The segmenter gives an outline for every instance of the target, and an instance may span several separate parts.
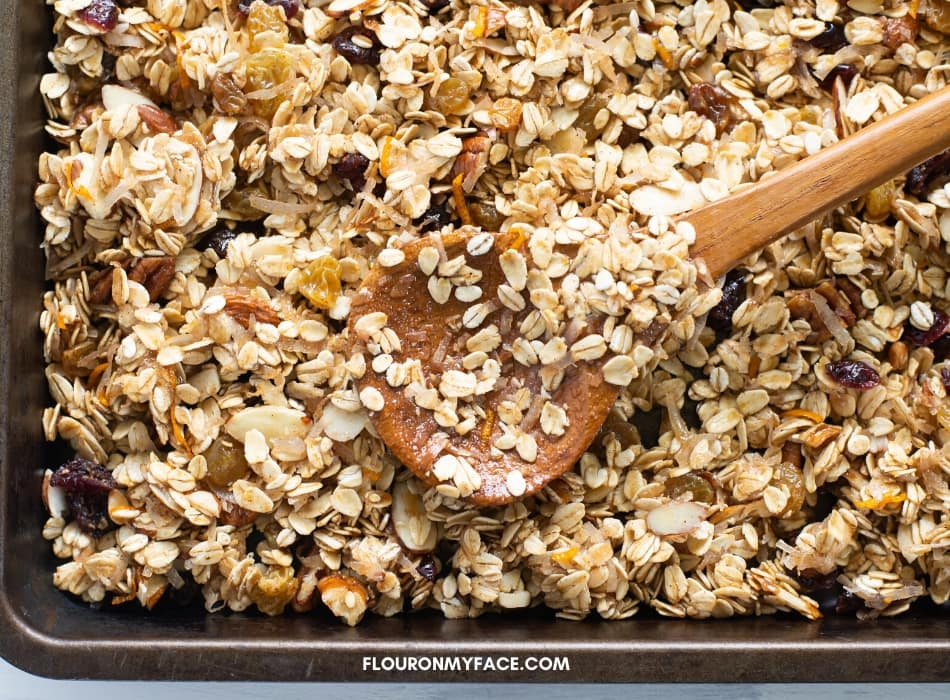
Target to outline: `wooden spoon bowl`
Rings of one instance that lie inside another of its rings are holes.
[[[353,298],[349,324],[349,351],[362,352],[375,343],[366,360],[372,363],[358,382],[360,391],[375,390],[382,398],[382,408],[370,414],[377,431],[397,458],[428,484],[446,484],[448,492],[481,504],[499,505],[534,493],[572,467],[595,438],[620,389],[604,380],[602,368],[611,355],[564,366],[564,378],[549,400],[565,409],[570,421],[561,434],[549,434],[540,428],[542,396],[538,365],[527,366],[511,360],[511,346],[531,305],[520,311],[495,309],[490,320],[499,328],[500,344],[489,353],[502,369],[502,379],[477,402],[471,429],[460,434],[447,423],[467,416],[439,416],[439,412],[420,408],[404,389],[413,376],[386,371],[389,360],[415,359],[427,379],[463,369],[474,331],[465,327],[464,316],[473,304],[452,296],[440,304],[434,299],[418,261],[422,250],[436,248],[442,261],[464,255],[467,265],[481,274],[482,300],[494,299],[505,280],[499,257],[507,250],[525,248],[521,235],[510,233],[491,234],[490,246],[476,255],[469,254],[470,242],[482,232],[469,226],[446,235],[427,236],[402,246],[403,260],[387,267],[374,266]],[[698,234],[690,252],[716,279],[749,254],[879,184],[900,175],[914,165],[950,147],[950,88],[946,88],[822,151],[731,196],[680,217],[692,224]],[[498,415],[517,402],[523,415],[521,427],[534,443],[502,451],[493,446],[502,433]],[[385,354],[364,327],[373,313],[384,314],[386,326],[397,331],[400,346]],[[463,489],[447,484],[445,455],[450,457],[449,471],[464,465]],[[585,334],[599,331],[605,320],[593,314],[582,320]],[[638,343],[653,345],[663,329],[651,327],[638,338]]]

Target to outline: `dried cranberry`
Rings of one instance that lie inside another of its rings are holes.
[[[828,363],[827,370],[830,377],[836,382],[844,387],[862,390],[867,390],[879,385],[881,380],[879,374],[869,365],[862,361],[846,359]]]
[[[333,173],[339,178],[344,179],[349,181],[351,188],[355,191],[361,191],[366,182],[365,176],[365,172],[370,162],[365,156],[359,153],[347,153],[336,163],[332,167]]]
[[[331,40],[331,44],[335,50],[352,64],[379,65],[381,44],[373,31],[363,26],[354,25],[345,28]]]
[[[805,590],[811,592],[821,590],[829,590],[836,586],[837,571],[833,571],[829,573],[822,573],[815,569],[804,569],[798,573],[796,578]]]
[[[638,130],[626,124],[624,124],[618,137],[617,143],[621,148],[625,148],[636,142],[639,134]]]
[[[299,10],[300,4],[299,0],[262,0],[267,4],[273,6],[280,6],[284,9],[285,17],[289,20],[293,18]],[[246,17],[249,13],[251,7],[256,0],[239,0],[238,5],[238,11]]]
[[[809,41],[810,44],[816,48],[826,52],[835,52],[848,44],[844,31],[844,27],[840,24],[828,23],[824,31],[820,34]]]
[[[51,486],[62,488],[65,492],[71,513],[82,530],[92,533],[101,533],[110,527],[107,515],[108,495],[110,490],[117,488],[117,484],[108,470],[100,464],[81,458],[75,458],[61,465],[52,475],[49,482]]]
[[[922,197],[926,195],[935,181],[950,174],[950,149],[947,150],[913,168],[908,172],[905,184],[905,190],[918,197]]]
[[[838,76],[842,78],[845,88],[847,88],[858,73],[858,69],[849,64],[838,64],[830,71],[820,83],[822,89],[827,92],[831,91]]]
[[[229,229],[225,227],[221,227],[211,231],[202,240],[200,246],[201,250],[211,249],[218,255],[219,259],[223,259],[227,256],[228,248],[228,244],[236,238],[238,234],[237,231]]]
[[[915,327],[909,323],[905,325],[902,337],[918,347],[929,346],[933,344],[938,340],[945,335],[950,324],[950,317],[945,313],[934,308],[934,321],[930,328],[926,330],[922,330]]]
[[[452,217],[450,213],[443,203],[433,203],[420,217],[412,222],[419,227],[420,232],[426,232],[440,229],[452,222]]]
[[[434,581],[438,573],[438,564],[435,558],[431,554],[427,554],[423,558],[416,570],[423,578],[429,581]]]
[[[119,12],[118,7],[115,0],[92,0],[91,4],[82,9],[79,13],[79,18],[86,24],[103,32],[108,32],[113,30],[117,24]]]
[[[707,325],[720,334],[729,334],[732,329],[732,317],[737,309],[746,298],[746,292],[745,271],[733,270],[728,273],[723,288],[722,300],[709,312],[707,319]]]

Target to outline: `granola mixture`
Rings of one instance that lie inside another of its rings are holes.
[[[543,605],[564,618],[624,619],[645,607],[674,618],[773,613],[895,615],[927,596],[940,605],[950,599],[950,280],[950,153],[940,156],[747,259],[714,288],[674,287],[699,299],[641,373],[620,372],[624,387],[603,429],[576,467],[531,496],[500,507],[477,507],[441,486],[428,488],[397,462],[368,422],[380,399],[355,383],[399,352],[348,352],[347,322],[355,291],[373,265],[398,265],[401,246],[425,234],[470,225],[543,243],[545,232],[608,230],[617,222],[689,241],[669,220],[798,160],[946,83],[950,72],[950,3],[946,0],[727,0],[539,3],[447,0],[146,0],[56,0],[52,70],[40,83],[59,151],[41,156],[36,202],[43,218],[50,285],[41,319],[52,405],[43,416],[46,437],[66,441],[76,457],[48,472],[43,491],[50,514],[43,531],[59,558],[54,584],[90,602],[137,602],[148,608],[198,586],[208,610],[256,608],[266,614],[325,606],[349,625],[365,616],[433,607],[454,618]],[[554,406],[545,419],[550,427],[567,419]],[[511,405],[512,426],[531,405]]]

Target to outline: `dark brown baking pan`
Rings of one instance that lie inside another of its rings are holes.
[[[812,623],[790,617],[694,622],[639,617],[625,622],[564,622],[542,614],[519,617],[488,616],[474,621],[448,621],[433,613],[385,619],[371,617],[353,630],[330,618],[305,616],[274,618],[246,615],[205,615],[200,608],[168,608],[151,612],[94,610],[55,590],[50,579],[55,563],[41,534],[44,512],[39,496],[42,470],[62,457],[44,445],[39,419],[48,399],[43,378],[38,316],[43,288],[42,227],[31,203],[38,154],[44,146],[42,105],[37,90],[49,41],[49,18],[37,0],[0,0],[5,35],[0,43],[0,319],[0,401],[0,654],[15,665],[39,675],[70,678],[424,681],[945,681],[950,680],[950,613],[930,607],[896,619],[863,622],[843,617]]]

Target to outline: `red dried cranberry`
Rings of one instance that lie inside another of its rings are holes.
[[[211,249],[218,255],[219,259],[223,259],[227,256],[228,248],[228,244],[238,236],[237,231],[229,229],[225,227],[221,227],[213,230],[202,239],[200,246],[201,250]]]
[[[366,170],[370,163],[369,159],[359,153],[347,153],[336,163],[332,167],[333,172],[338,178],[348,180],[353,191],[361,191],[366,182],[365,175]]]
[[[832,53],[837,51],[848,43],[844,32],[844,28],[842,24],[827,23],[825,30],[820,34],[809,41],[811,45],[823,51]]]
[[[86,24],[103,32],[110,32],[116,27],[118,19],[119,11],[115,0],[92,0],[91,4],[82,9],[79,13],[79,18]]]
[[[922,330],[915,327],[909,323],[905,325],[904,331],[902,337],[918,347],[930,346],[946,334],[950,320],[946,313],[934,308],[934,321],[931,327],[926,330]]]
[[[352,64],[379,65],[381,44],[373,31],[363,26],[353,25],[345,28],[331,40],[331,44],[335,50]]]
[[[300,4],[299,0],[262,0],[267,4],[272,6],[279,5],[284,9],[285,16],[288,21],[296,15],[300,8]],[[238,11],[246,17],[249,13],[251,7],[256,0],[239,0],[238,5]]]
[[[420,232],[426,232],[440,229],[452,222],[452,217],[444,203],[432,203],[422,216],[412,222],[419,227]]]
[[[839,384],[847,388],[862,390],[868,390],[880,384],[880,375],[869,365],[863,361],[847,359],[843,359],[827,364],[827,371],[830,377]]]
[[[941,370],[941,379],[947,393],[950,394],[950,368],[944,366]]]
[[[107,515],[108,494],[110,490],[117,488],[117,484],[108,470],[100,464],[81,458],[75,458],[61,465],[52,475],[49,482],[51,486],[64,488],[71,513],[82,530],[96,534],[101,533],[108,529],[110,524]]]
[[[727,274],[723,288],[722,300],[709,312],[706,324],[719,334],[729,334],[732,329],[732,316],[746,298],[746,292],[745,271],[733,270]]]
[[[832,69],[820,83],[822,89],[827,92],[831,91],[838,76],[842,78],[845,88],[847,88],[858,73],[858,70],[853,66],[849,64],[838,64]]]
[[[931,185],[939,179],[950,175],[950,149],[916,166],[908,172],[905,184],[905,190],[918,197],[923,197],[930,191]]]

